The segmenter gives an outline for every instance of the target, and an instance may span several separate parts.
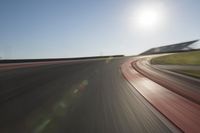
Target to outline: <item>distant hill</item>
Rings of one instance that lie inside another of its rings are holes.
[[[153,48],[148,50],[140,54],[141,55],[157,54],[164,53],[168,53],[181,52],[195,50],[199,49],[200,48],[196,45],[193,45],[199,41],[200,40],[194,40],[192,41],[185,42],[174,44],[169,45]]]

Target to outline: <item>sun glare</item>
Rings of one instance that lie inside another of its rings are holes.
[[[134,13],[135,13],[134,16],[133,20],[135,24],[135,27],[146,30],[151,29],[155,29],[159,27],[163,22],[163,16],[164,16],[162,8],[159,6],[155,6],[155,5],[153,6],[149,5],[147,6],[143,6],[138,8]]]
[[[138,25],[145,28],[148,28],[156,26],[158,23],[159,25],[159,17],[160,17],[158,12],[154,10],[150,9],[148,9],[141,11],[138,15],[137,22],[138,20]]]

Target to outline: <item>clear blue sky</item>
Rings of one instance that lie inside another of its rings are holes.
[[[144,51],[152,47],[184,41],[187,41],[200,38],[200,0],[153,0],[128,0],[49,0],[0,0],[0,56],[4,58],[32,58],[73,57],[86,56],[105,55],[118,54],[133,55]],[[162,3],[164,10],[163,16],[165,21],[161,28],[149,31],[141,30],[134,27],[135,23],[129,19],[138,7],[143,4],[148,5],[149,1],[152,3]]]

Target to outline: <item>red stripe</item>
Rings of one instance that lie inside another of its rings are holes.
[[[131,64],[134,60],[130,60],[121,65],[121,68],[122,72],[125,77],[138,91],[143,97],[147,100],[159,111],[165,116],[173,123],[183,131],[185,132],[192,133],[199,133],[200,129],[200,106],[197,104],[163,87],[149,79],[145,77],[139,73],[134,69],[133,68]]]

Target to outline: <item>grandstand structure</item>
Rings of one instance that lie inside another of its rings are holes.
[[[152,48],[140,54],[141,55],[157,54],[166,53],[182,52],[194,50],[199,50],[200,47],[199,46],[200,44],[197,42],[200,40],[195,40],[191,41],[185,42],[174,44],[169,45],[153,48]]]

